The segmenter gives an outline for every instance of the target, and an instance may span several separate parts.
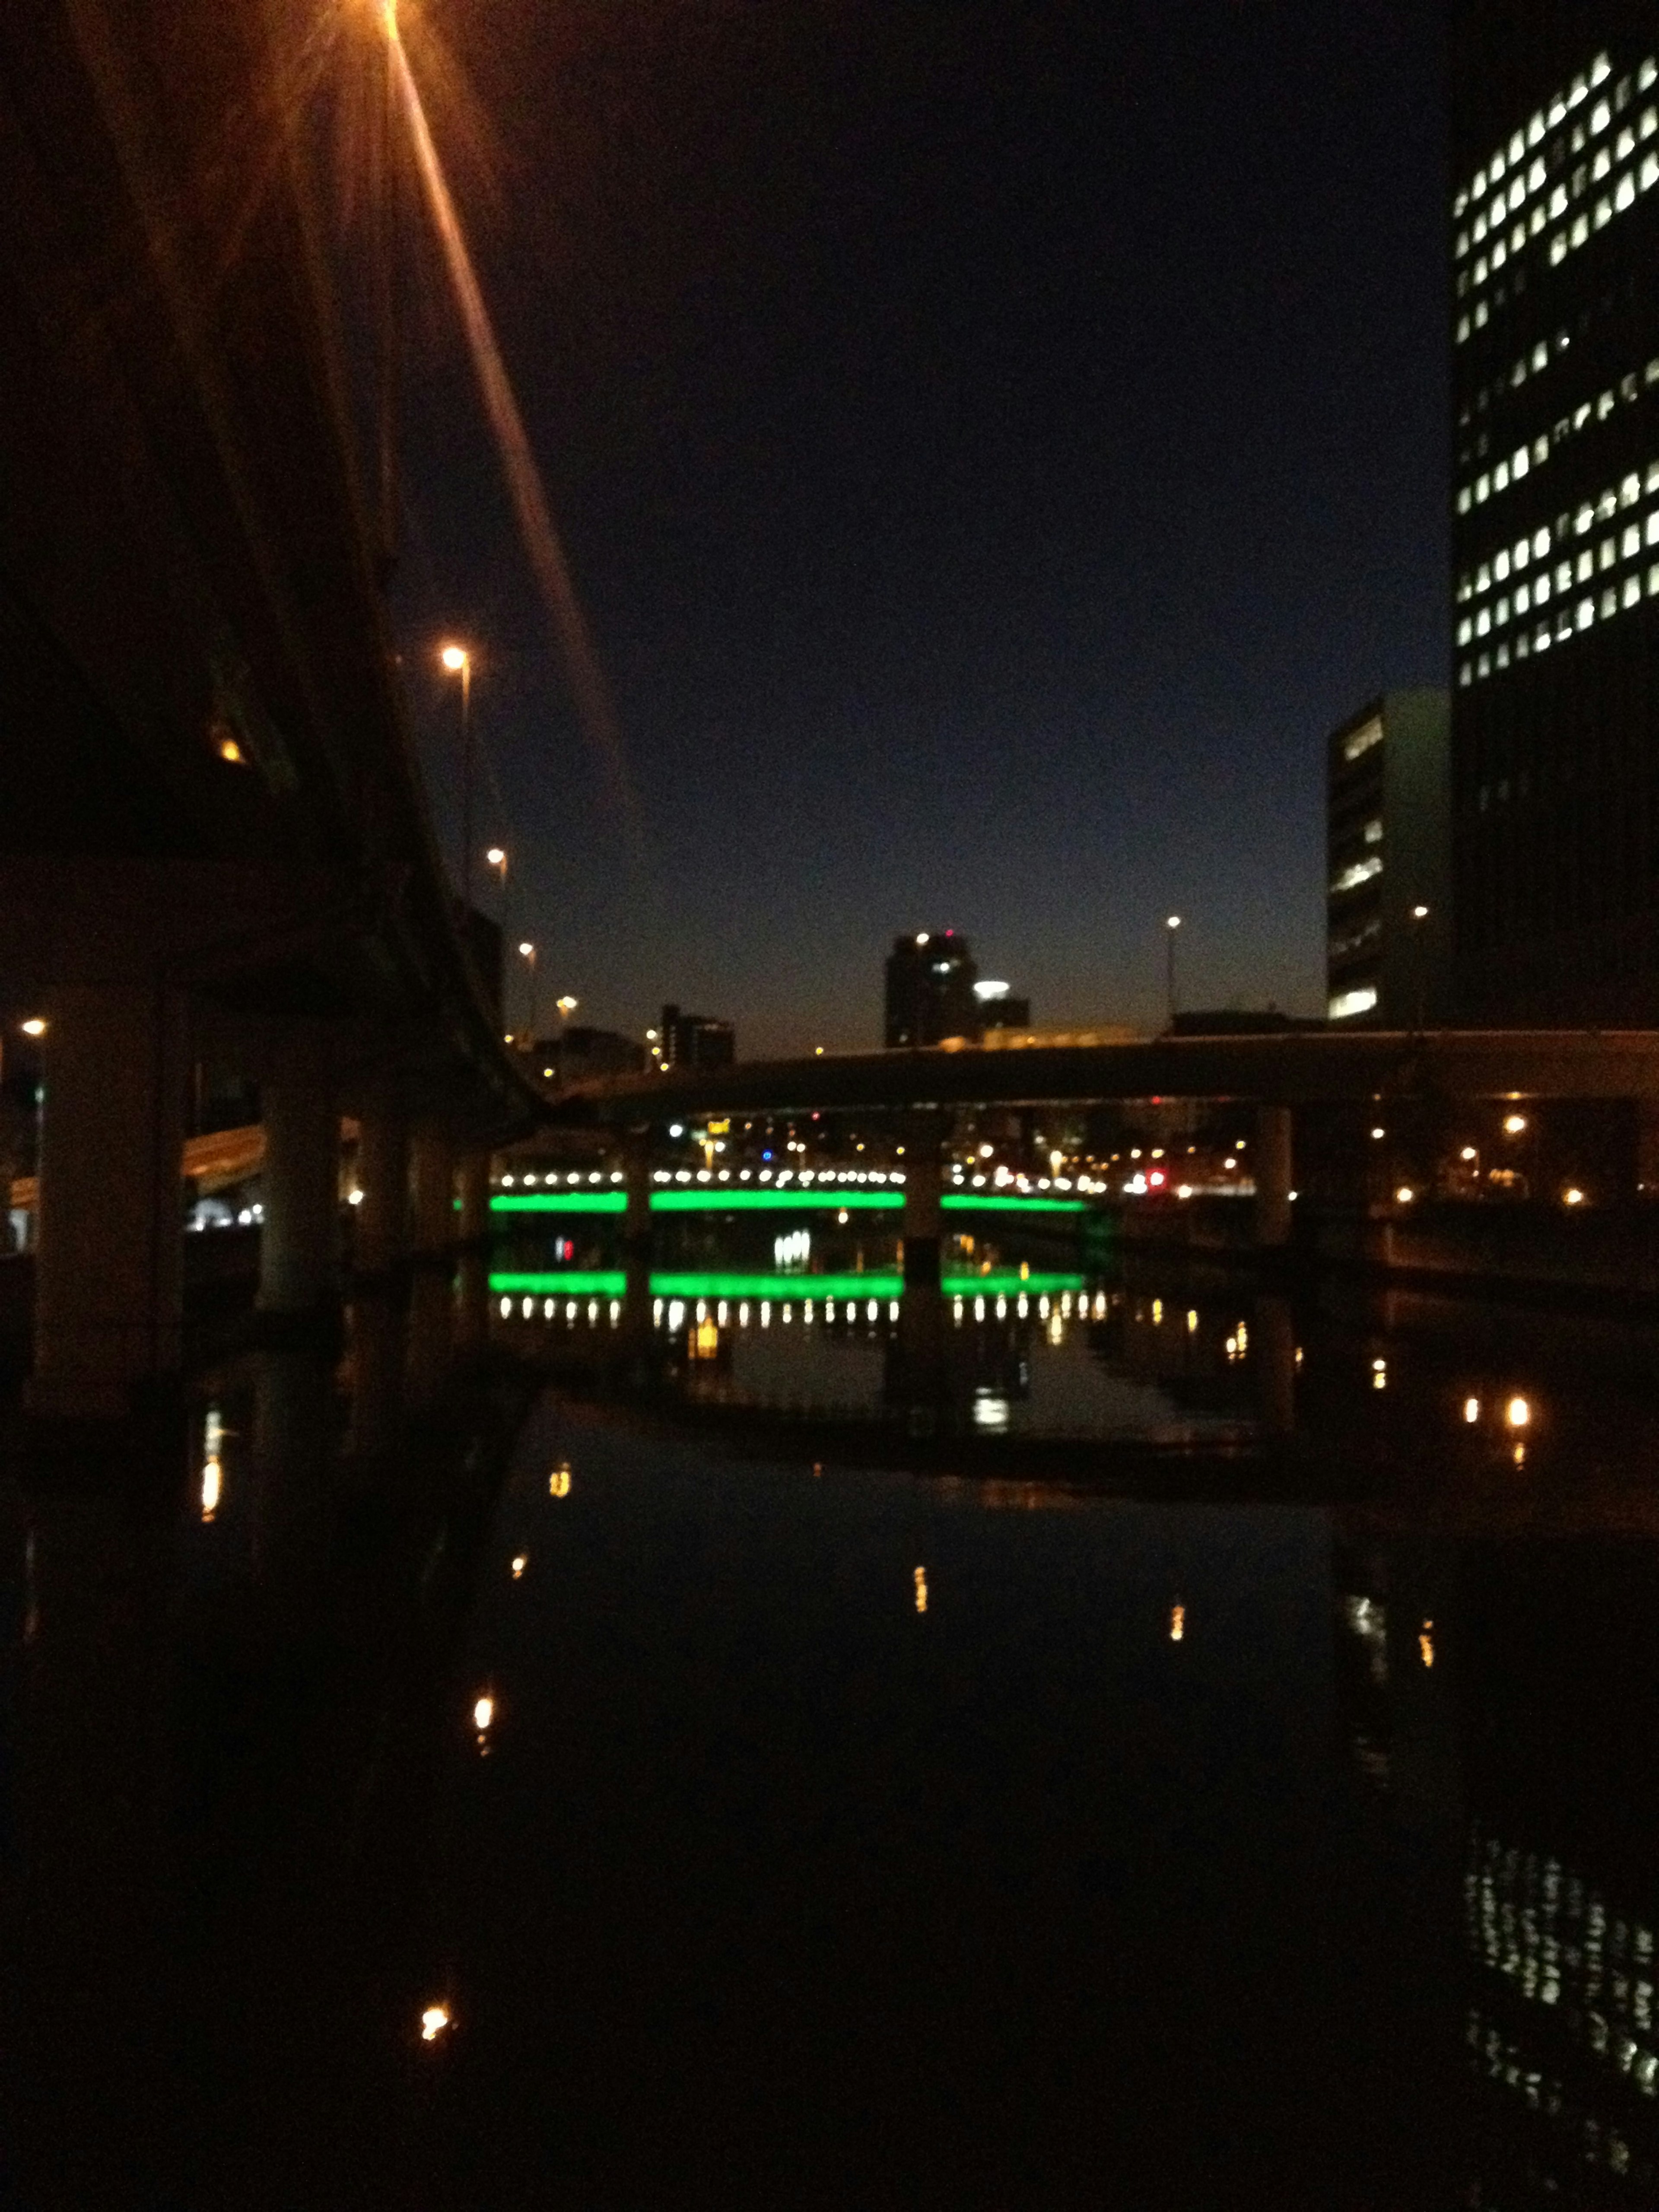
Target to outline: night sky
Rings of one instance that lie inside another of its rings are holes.
[[[485,0],[426,3],[471,96],[447,90],[416,25],[410,40],[620,716],[635,797],[619,808],[576,724],[432,257],[413,274],[407,422],[409,526],[397,606],[419,734],[434,787],[450,786],[453,702],[430,673],[429,641],[456,632],[477,647],[476,698],[520,856],[509,927],[542,944],[544,1000],[574,992],[586,1019],[639,1031],[665,999],[736,1019],[743,1053],[878,1043],[881,958],[897,930],[955,926],[1049,1028],[1160,1018],[1165,914],[1181,911],[1184,1003],[1322,1005],[1322,735],[1378,688],[1444,679],[1446,434],[1441,23],[1431,0],[1089,0],[975,6],[970,0]]]

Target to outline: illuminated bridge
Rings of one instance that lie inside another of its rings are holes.
[[[867,1052],[672,1072],[575,1085],[557,1101],[556,1117],[571,1125],[602,1126],[635,1135],[633,1211],[639,1218],[648,1203],[641,1134],[663,1123],[714,1114],[770,1115],[868,1111],[905,1116],[909,1169],[903,1205],[907,1275],[937,1280],[940,1217],[949,1208],[987,1200],[944,1190],[939,1154],[943,1115],[954,1108],[1174,1099],[1237,1102],[1255,1109],[1256,1133],[1252,1158],[1257,1243],[1270,1249],[1290,1241],[1294,1109],[1317,1103],[1446,1097],[1513,1100],[1619,1098],[1640,1102],[1646,1127],[1659,1126],[1659,1031],[1427,1031],[1310,1030],[1239,1036],[1165,1036],[1152,1040]]]

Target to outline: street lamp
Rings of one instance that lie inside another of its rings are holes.
[[[528,1041],[530,1048],[533,1050],[537,1020],[537,948],[532,941],[526,940],[520,943],[517,951],[527,964],[529,1004]]]
[[[560,997],[556,1002],[556,1009],[561,1018],[562,1022],[568,1022],[569,1015],[577,1010],[580,1002],[576,998],[567,994]]]
[[[1430,917],[1431,908],[1425,903],[1416,903],[1410,910],[1417,990],[1417,1030],[1420,1032],[1425,1025],[1426,988],[1427,980],[1423,926]]]
[[[1176,1007],[1176,934],[1182,925],[1182,916],[1171,914],[1166,920],[1166,983],[1168,1027],[1172,1031],[1175,1025]]]
[[[454,642],[443,645],[439,656],[445,672],[460,678],[461,796],[461,848],[460,895],[464,915],[471,907],[472,783],[472,748],[470,709],[471,655],[467,649]]]

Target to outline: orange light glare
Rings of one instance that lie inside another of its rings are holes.
[[[475,1701],[472,1714],[475,1727],[482,1734],[491,1726],[495,1715],[495,1702],[492,1696],[485,1692]]]
[[[449,644],[442,647],[440,657],[443,666],[449,673],[459,673],[468,666],[469,656],[465,649],[455,644]]]
[[[1170,1642],[1178,1643],[1184,1640],[1185,1626],[1185,1604],[1176,1603],[1171,1608],[1170,1618],[1169,1634]]]
[[[48,1024],[42,1018],[30,1018],[20,1024],[22,1034],[33,1038],[39,1038],[46,1034]]]
[[[1431,1620],[1425,1620],[1418,1639],[1422,1663],[1425,1668],[1431,1668],[1435,1662],[1436,1653],[1432,1633],[1433,1623]]]
[[[550,1495],[556,1498],[565,1498],[571,1493],[571,1471],[568,1463],[562,1463],[550,1470],[549,1484]]]
[[[915,1609],[919,1614],[927,1613],[928,1606],[928,1589],[925,1569],[918,1565],[914,1571],[915,1601]]]
[[[452,2015],[447,2004],[438,2002],[427,2006],[421,2016],[422,2039],[428,2044],[434,2042],[453,2025]]]
[[[1516,1395],[1509,1400],[1505,1411],[1505,1419],[1510,1427],[1519,1429],[1528,1426],[1531,1419],[1531,1409],[1528,1402],[1523,1396]]]
[[[527,1565],[526,1555],[520,1554],[514,1556],[511,1563],[511,1572],[514,1579],[521,1578]]]
[[[1464,1401],[1463,1416],[1466,1423],[1473,1425],[1479,1421],[1480,1411],[1480,1401],[1477,1397],[1470,1396]]]

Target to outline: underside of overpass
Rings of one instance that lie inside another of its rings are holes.
[[[137,9],[110,0],[18,0],[0,21],[0,1015],[41,1018],[44,1089],[33,1403],[40,1413],[117,1414],[179,1364],[179,1190],[188,1066],[206,1056],[258,1084],[264,1103],[267,1201],[260,1303],[294,1314],[332,1300],[337,1162],[343,1115],[362,1123],[365,1197],[360,1243],[377,1267],[428,1237],[451,1245],[454,1164],[532,1126],[539,1102],[504,1045],[491,983],[472,967],[428,821],[405,725],[356,459],[350,378],[323,238],[319,179],[295,112],[314,9],[189,0]],[[481,1229],[482,1168],[474,1169],[468,1220]]]

